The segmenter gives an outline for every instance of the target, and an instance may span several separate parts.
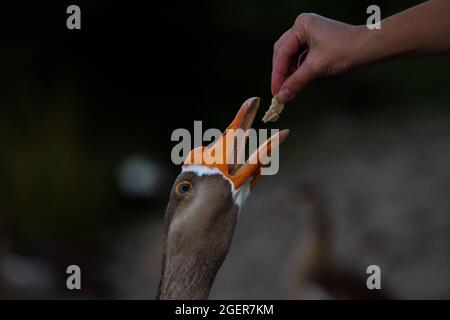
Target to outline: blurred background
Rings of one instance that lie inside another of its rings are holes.
[[[178,127],[193,130],[193,120],[203,120],[204,128],[226,128],[243,101],[254,95],[262,98],[261,118],[270,100],[270,81],[272,45],[301,12],[312,12],[353,24],[365,24],[367,5],[379,4],[383,18],[420,2],[411,0],[381,1],[254,0],[234,2],[219,0],[157,4],[138,2],[121,3],[76,1],[81,9],[81,30],[66,29],[66,8],[73,2],[2,4],[0,28],[0,298],[94,298],[154,299],[161,267],[163,217],[172,182],[181,169],[170,162],[171,132]],[[289,103],[279,121],[269,127],[292,129],[281,149],[280,174],[262,179],[243,209],[230,252],[214,284],[211,298],[296,299],[301,298],[322,299],[365,298],[366,267],[372,263],[381,266],[383,290],[369,297],[418,299],[450,298],[450,128],[449,55],[385,63],[314,82]],[[82,268],[82,291],[66,289],[66,268],[73,263]]]

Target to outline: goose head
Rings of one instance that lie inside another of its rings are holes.
[[[183,165],[182,171],[174,183],[165,215],[165,238],[161,278],[157,299],[206,299],[217,273],[229,250],[238,215],[256,182],[263,164],[267,164],[273,151],[288,136],[288,130],[281,131],[268,139],[245,161],[238,161],[238,157],[245,148],[246,134],[239,136],[237,131],[248,133],[259,107],[259,98],[251,98],[244,102],[232,123],[212,146],[195,148],[188,155]]]

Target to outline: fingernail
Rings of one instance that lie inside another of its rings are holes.
[[[287,101],[291,96],[291,93],[289,89],[287,88],[283,88],[278,92],[277,97],[278,98],[283,101]]]

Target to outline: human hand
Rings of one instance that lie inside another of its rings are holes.
[[[291,29],[284,33],[274,45],[272,79],[271,87],[272,95],[276,95],[280,102],[285,103],[295,97],[298,91],[315,78],[328,75],[338,74],[346,71],[356,64],[356,54],[358,50],[358,39],[362,33],[359,27],[326,18],[315,14],[304,13],[299,15]]]

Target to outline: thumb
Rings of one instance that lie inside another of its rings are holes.
[[[281,86],[281,88],[277,94],[278,99],[281,103],[285,103],[293,99],[298,92],[307,84],[315,78],[315,73],[309,65],[306,60],[304,64],[303,62],[298,69],[287,78]]]

